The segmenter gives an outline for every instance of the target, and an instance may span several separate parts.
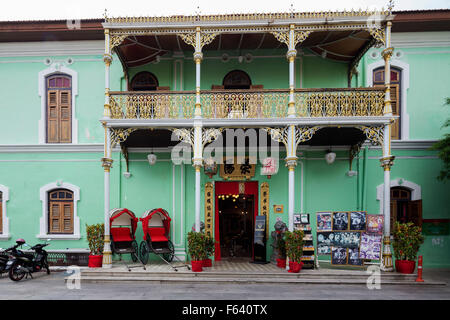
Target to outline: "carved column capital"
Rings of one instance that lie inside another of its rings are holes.
[[[394,162],[395,156],[385,156],[387,157],[383,157],[380,159],[381,165],[384,169],[384,171],[390,171],[390,168],[393,166]]]
[[[105,172],[110,172],[110,168],[112,167],[113,159],[107,158],[101,158],[102,166],[103,167]]]

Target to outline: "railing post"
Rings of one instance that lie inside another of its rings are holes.
[[[294,29],[295,27],[292,23],[289,30],[289,40],[288,51],[286,56],[289,62],[289,90],[290,88],[289,94],[288,113],[288,117],[295,117],[295,99],[294,95],[295,83],[295,60],[297,53],[295,46],[295,31]]]
[[[201,43],[201,32],[200,27],[197,27],[196,30],[195,39],[196,37],[195,44],[195,51],[193,55],[193,57],[196,67],[196,96],[195,109],[194,114],[195,118],[201,118],[202,114],[201,105],[200,88],[201,66],[201,62],[203,58]]]

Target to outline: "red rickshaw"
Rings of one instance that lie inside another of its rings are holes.
[[[131,254],[132,261],[135,262],[139,259],[139,250],[138,245],[135,239],[135,234],[137,226],[138,220],[132,211],[125,208],[117,208],[110,211],[110,224],[111,244],[111,248],[112,254],[119,254],[121,259],[121,254]]]
[[[147,264],[150,252],[155,254],[177,271],[177,267],[186,267],[190,269],[187,264],[175,266],[170,263],[175,259],[181,261],[174,255],[174,247],[172,242],[170,239],[170,225],[171,219],[167,211],[161,208],[146,211],[140,219],[141,220],[144,234],[143,240],[140,244],[140,258],[142,263]]]

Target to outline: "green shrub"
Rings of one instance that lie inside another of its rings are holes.
[[[86,225],[86,228],[87,238],[91,255],[102,255],[103,251],[104,243],[104,224],[102,223],[100,224],[90,225]]]
[[[285,232],[286,254],[290,261],[301,263],[301,258],[303,254],[303,242],[304,232],[300,230],[296,230],[292,232],[288,231]]]
[[[393,236],[394,236],[393,244],[394,254],[397,260],[404,260],[415,261],[421,244],[424,242],[424,238],[421,232],[421,227],[415,226],[412,222],[406,223],[402,223],[396,222],[394,226]]]

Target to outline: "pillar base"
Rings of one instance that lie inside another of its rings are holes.
[[[384,236],[383,247],[382,261],[381,268],[382,271],[391,272],[395,271],[394,270],[393,265],[392,255],[390,247],[390,237],[388,236]]]

